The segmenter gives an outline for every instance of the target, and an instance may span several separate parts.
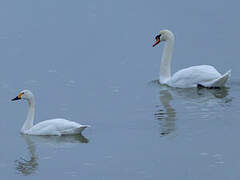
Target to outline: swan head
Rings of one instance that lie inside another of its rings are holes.
[[[157,45],[159,43],[163,41],[174,40],[174,34],[169,30],[161,30],[157,36],[155,38],[156,41],[155,42],[153,45],[153,47]]]
[[[17,96],[18,97],[13,98],[12,101],[21,100],[21,99],[24,100],[30,100],[34,98],[32,97],[34,97],[32,92],[29,90],[24,90],[20,92]]]

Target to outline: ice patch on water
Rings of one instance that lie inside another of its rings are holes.
[[[110,155],[106,155],[106,156],[103,157],[107,159],[112,159],[114,157]]]
[[[109,87],[111,88],[113,93],[116,94],[118,94],[120,92],[120,88],[116,86],[111,86],[113,87]]]
[[[68,171],[63,173],[66,174],[70,175],[74,177],[77,176],[78,172],[74,171]]]
[[[50,69],[49,68],[48,73],[56,73],[58,71],[55,69]]]
[[[52,159],[52,157],[48,156],[41,158],[44,160]]]
[[[224,161],[217,161],[214,163],[219,164],[224,164]]]
[[[95,164],[93,163],[88,162],[84,163],[84,166],[93,166]]]
[[[23,83],[29,85],[30,84],[35,85],[39,85],[38,82],[39,81],[33,80],[28,80]]]
[[[66,86],[71,87],[75,87],[76,85],[76,81],[74,80],[68,80],[65,84]]]
[[[213,157],[218,158],[222,157],[222,155],[220,154],[214,154]]]

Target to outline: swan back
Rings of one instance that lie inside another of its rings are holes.
[[[197,66],[194,66],[179,70],[178,72],[174,73],[171,79],[167,84],[173,87],[188,88],[193,87],[197,87],[198,84],[204,84],[208,82],[210,82],[217,79],[221,77],[221,75],[213,66],[205,65],[201,65]]]
[[[60,119],[52,119],[43,121],[35,125],[30,129],[25,132],[25,134],[34,135],[54,135],[79,134],[86,128],[90,126],[86,125],[82,125],[78,123],[64,119],[58,118]]]

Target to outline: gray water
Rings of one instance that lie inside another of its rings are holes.
[[[0,8],[0,56],[1,60],[0,97],[0,136],[1,142],[0,179],[99,179],[104,180],[121,179],[178,179],[193,180],[212,179],[223,180],[240,178],[239,170],[240,164],[239,157],[240,147],[238,141],[240,135],[239,126],[240,85],[239,54],[240,29],[239,20],[239,1],[206,1],[180,1],[174,0],[166,1],[146,0],[132,1],[125,0],[119,1],[108,0],[70,1],[49,0],[39,1],[2,1]],[[160,59],[164,43],[153,49],[152,46],[155,36],[162,29],[169,28],[177,35],[172,64],[172,72],[192,65],[207,64],[214,65],[222,74],[232,68],[232,76],[226,88],[213,90],[201,89],[177,89],[161,86],[158,82]],[[85,130],[81,136],[59,137],[36,137],[20,135],[19,131],[26,117],[27,106],[25,102],[10,102],[22,89],[30,89],[36,96],[36,116],[35,123],[51,118],[61,117],[84,124],[88,124],[92,127]]]

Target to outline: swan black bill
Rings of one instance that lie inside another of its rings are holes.
[[[153,45],[154,48],[159,42],[160,44],[160,39],[157,38],[154,44]]]
[[[22,98],[19,98],[18,96],[12,99],[10,100],[13,101],[20,100]]]

